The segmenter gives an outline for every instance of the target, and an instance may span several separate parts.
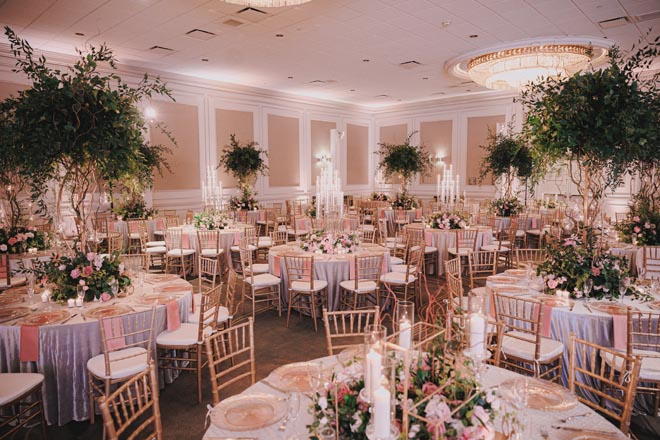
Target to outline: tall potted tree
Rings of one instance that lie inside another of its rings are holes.
[[[268,167],[262,155],[267,157],[267,151],[257,148],[258,144],[255,140],[242,145],[236,138],[235,134],[230,134],[230,143],[224,147],[220,158],[218,167],[223,166],[226,172],[230,173],[237,181],[239,191],[239,195],[230,199],[230,206],[234,209],[252,209],[256,207],[257,202],[253,195],[257,194],[251,189],[255,179],[260,175],[266,175],[268,172]]]
[[[90,195],[101,193],[106,185],[130,178],[137,179],[147,186],[151,184],[154,170],[161,171],[166,164],[167,147],[149,144],[144,137],[146,124],[137,106],[141,100],[157,95],[171,96],[165,84],[158,78],[152,79],[146,74],[136,87],[128,86],[115,72],[115,59],[111,50],[104,45],[90,48],[86,53],[79,51],[79,59],[66,71],[50,67],[43,56],[37,57],[28,42],[19,37],[7,26],[5,31],[16,59],[15,72],[25,74],[33,86],[0,103],[0,112],[3,141],[12,146],[8,151],[29,183],[31,196],[38,203],[41,213],[54,216],[55,223],[61,231],[64,215],[63,206],[67,204],[75,217],[75,236],[79,250],[85,251],[87,247],[89,220],[94,208]],[[104,73],[104,68],[109,68],[111,73]]]

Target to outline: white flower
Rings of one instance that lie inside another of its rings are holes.
[[[412,438],[416,438],[415,437],[420,430],[420,425],[418,424],[414,424],[410,427],[408,437],[412,439]]]
[[[357,432],[360,427],[362,424],[362,420],[359,412],[355,412],[353,416],[354,423],[350,425],[351,432]]]
[[[327,399],[324,395],[323,397],[320,397],[318,403],[319,407],[323,410],[326,410],[328,404]]]

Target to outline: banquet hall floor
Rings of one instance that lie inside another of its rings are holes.
[[[290,327],[286,329],[286,320],[285,315],[279,318],[276,311],[267,311],[257,315],[255,322],[255,350],[257,381],[267,377],[270,372],[281,365],[327,356],[325,333],[319,319],[319,331],[315,333],[312,319],[306,316],[299,317],[297,313],[292,313]],[[195,375],[185,372],[173,383],[160,390],[160,405],[162,416],[164,439],[201,439],[205,431],[204,421],[207,410],[206,405],[212,402],[208,374],[205,368],[203,379],[203,404],[197,404]],[[80,422],[72,422],[60,427],[49,426],[48,430],[49,440],[88,439],[102,439],[102,423],[99,416],[93,426],[88,421]],[[225,398],[243,391],[250,384],[245,380],[229,387],[221,397]],[[437,289],[438,281],[437,277],[429,277],[429,290],[433,291]],[[30,432],[29,439],[41,439],[39,432]],[[195,279],[193,286],[198,286]]]

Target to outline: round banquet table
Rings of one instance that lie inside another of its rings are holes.
[[[219,230],[219,248],[224,250],[226,261],[226,267],[231,267],[231,255],[230,248],[234,245],[238,245],[241,237],[243,236],[244,226],[248,225],[235,224],[228,228]],[[201,251],[197,234],[197,229],[192,226],[182,226],[176,227],[183,230],[182,239],[182,244],[183,248],[195,249],[198,256],[200,251]],[[195,258],[195,268],[194,270],[197,274],[197,258]]]
[[[533,439],[542,439],[541,428],[547,429],[550,439],[570,439],[576,437],[578,431],[566,430],[555,430],[550,427],[556,425],[562,425],[579,430],[593,430],[605,433],[607,439],[627,439],[617,428],[586,405],[580,403],[570,410],[549,412],[527,408],[523,410],[523,417],[526,427],[522,438]],[[306,425],[313,423],[313,418],[308,410],[311,403],[310,399],[301,393],[300,398],[300,409],[296,419],[287,423],[287,429],[283,431],[279,430],[280,422],[258,430],[236,432],[223,429],[211,423],[204,436],[204,440],[228,439],[232,438],[277,439],[288,440],[310,438]],[[482,384],[484,388],[496,388],[505,381],[522,377],[510,371],[487,365],[483,375]],[[286,394],[270,386],[267,378],[254,384],[241,393],[241,397],[256,394],[264,394],[285,398]],[[322,364],[324,368],[332,365],[334,369],[341,368],[335,355],[313,361]],[[567,417],[586,413],[590,416],[573,419],[569,423],[562,424],[560,420]],[[497,432],[502,432],[502,421],[499,416],[494,422],[494,426]]]
[[[456,236],[456,230],[450,230],[432,229],[424,228],[426,245],[436,247],[438,251],[438,275],[444,274],[444,265],[447,255],[447,248],[455,246]],[[490,244],[492,240],[492,229],[485,227],[477,227],[478,231],[476,250],[480,250],[482,246]]]
[[[577,338],[589,341],[605,347],[613,347],[622,351],[626,350],[627,322],[625,315],[616,316],[606,312],[597,310],[593,306],[602,301],[610,304],[607,296],[601,301],[594,298],[575,300],[572,306],[553,306],[544,308],[544,316],[550,311],[550,332],[547,336],[563,343],[565,348],[563,360],[562,379],[564,384],[568,384],[568,377],[570,336],[573,332]],[[505,294],[537,297],[543,294],[539,291],[531,288],[524,277],[518,277],[519,283],[504,284],[497,285],[488,280],[485,288],[474,289],[475,293],[487,292],[486,308],[490,310],[491,317],[494,318],[494,311],[491,298],[492,288],[497,287],[499,291]],[[651,303],[638,300],[628,296],[620,304],[618,300],[610,303],[633,307],[641,311],[652,311]],[[639,409],[645,409],[647,405],[651,405],[651,400],[639,395],[635,402]],[[515,286],[511,293],[507,293],[507,286]],[[526,288],[527,292],[521,293],[516,287]],[[660,295],[656,294],[653,300],[660,300]],[[497,279],[499,275],[489,278]]]
[[[610,242],[610,250],[613,255],[621,256],[626,258],[630,272],[632,276],[637,276],[639,270],[643,263],[643,247],[633,245],[621,242]]]
[[[340,283],[345,280],[350,280],[350,260],[353,255],[380,253],[385,254],[385,264],[388,271],[391,270],[389,249],[373,244],[362,244],[357,253],[351,254],[318,254],[306,253],[314,256],[314,275],[316,279],[328,281],[328,289],[327,307],[329,311],[339,310]],[[288,304],[288,279],[284,262],[282,255],[288,252],[302,252],[299,247],[294,243],[289,243],[291,244],[275,246],[270,249],[269,256],[269,269],[270,273],[281,278],[282,282],[280,291],[284,304]],[[275,258],[280,258],[279,273],[275,273]]]
[[[387,222],[388,232],[389,235],[393,235],[396,230],[395,225],[395,220],[396,210],[389,208],[387,209],[378,209],[378,214],[379,218],[385,218]],[[407,215],[409,223],[413,223],[415,219],[422,219],[422,212],[421,208],[415,209],[407,210]]]
[[[98,320],[90,317],[83,319],[82,312],[103,304],[102,302],[85,303],[84,308],[70,308],[56,304],[52,304],[52,310],[65,310],[77,315],[65,323],[39,326],[38,341],[38,360],[34,362],[21,362],[19,358],[21,346],[21,325],[14,325],[14,319],[0,324],[0,372],[38,372],[45,376],[43,391],[45,417],[49,424],[63,425],[71,421],[89,420],[88,386],[87,379],[87,360],[102,353],[102,344]],[[151,293],[160,286],[172,285],[172,283],[151,283],[146,280],[143,289],[135,288],[134,294],[127,297],[111,300],[109,304],[126,304],[133,308],[134,313],[147,313],[152,306],[136,303],[140,295]],[[192,299],[192,285],[180,279],[181,293],[175,295],[179,306],[179,315],[181,322],[187,322]],[[153,338],[166,329],[166,305],[158,305],[156,310]],[[26,294],[23,302],[0,306],[0,307],[21,306],[28,306],[40,311],[45,307],[41,302],[30,304]],[[167,382],[171,382],[175,376],[168,370],[164,372],[163,379]]]
[[[109,229],[113,230],[122,234],[125,249],[129,243],[129,234],[128,225],[127,221],[121,220],[109,220],[108,225]],[[155,239],[154,234],[155,231],[164,229],[164,224],[163,220],[153,220],[147,220],[146,222],[149,239],[153,241]],[[130,232],[136,233],[139,231],[135,230]]]

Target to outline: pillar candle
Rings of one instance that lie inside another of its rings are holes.
[[[365,383],[366,392],[370,399],[373,399],[373,394],[379,385],[381,370],[382,356],[372,346],[366,356]]]
[[[411,331],[411,325],[410,321],[406,319],[402,319],[399,323],[399,330],[398,345],[406,349],[410,349],[411,347],[412,332]]]
[[[374,434],[377,439],[386,439],[390,437],[391,414],[390,413],[390,393],[384,386],[379,386],[374,393],[374,402],[373,406],[374,410]]]
[[[472,353],[476,355],[483,355],[485,351],[485,338],[486,322],[484,317],[478,314],[470,314],[470,348]]]

